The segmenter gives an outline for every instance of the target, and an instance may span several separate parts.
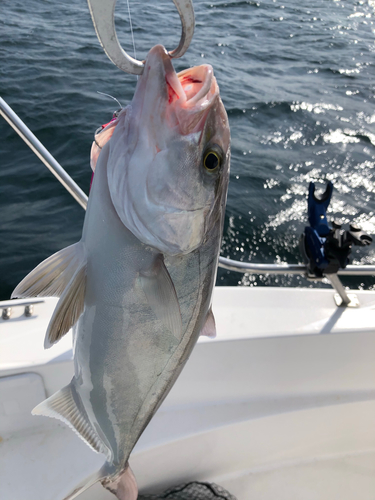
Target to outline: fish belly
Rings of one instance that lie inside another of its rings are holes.
[[[83,236],[83,241],[88,255],[86,292],[84,312],[76,325],[74,351],[75,375],[72,381],[92,426],[111,453],[110,460],[117,470],[123,469],[130,453],[143,430],[177,377],[197,338],[203,313],[199,270],[195,267],[199,260],[199,254],[172,260],[168,269],[175,283],[176,291],[180,302],[182,321],[182,338],[178,339],[158,320],[148,302],[139,280],[139,272],[151,266],[156,255],[154,251],[146,247],[123,226],[112,206],[107,183],[105,153],[103,148],[96,170]]]

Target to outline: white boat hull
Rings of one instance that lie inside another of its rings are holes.
[[[201,339],[177,382],[136,446],[130,461],[141,491],[156,492],[188,480],[214,481],[242,500],[289,500],[293,498],[325,500],[373,499],[375,490],[375,292],[356,291],[361,306],[356,309],[336,307],[332,290],[269,288],[220,287],[215,290],[213,309],[216,317],[218,335],[216,339]],[[98,469],[103,462],[103,457],[93,452],[69,429],[56,420],[31,416],[30,411],[40,401],[68,383],[73,373],[70,335],[48,351],[43,350],[44,333],[56,299],[46,299],[44,304],[36,305],[34,316],[24,319],[22,307],[15,307],[10,320],[0,320],[0,491],[0,500],[58,500],[81,480]],[[97,484],[81,496],[82,500],[102,500],[114,497]]]

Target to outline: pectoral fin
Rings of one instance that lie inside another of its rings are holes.
[[[206,318],[205,323],[201,331],[200,335],[207,336],[213,338],[217,337],[216,336],[216,328],[215,319],[212,310],[212,308],[210,308],[207,314]]]
[[[11,298],[21,298],[41,296],[43,297],[52,296],[61,296],[77,269],[81,267],[83,262],[86,262],[85,252],[83,243],[79,242],[52,255],[41,263],[22,280],[12,293]]]
[[[84,261],[76,271],[62,294],[49,323],[46,334],[44,347],[48,348],[61,339],[72,327],[78,320],[83,311],[86,286],[86,261]]]
[[[176,291],[170,275],[164,263],[162,255],[156,258],[152,268],[140,274],[140,278],[141,284],[150,306],[156,316],[179,341],[182,336],[182,321],[179,303]]]
[[[76,322],[83,311],[86,279],[86,254],[84,246],[81,241],[54,254],[42,262],[21,281],[12,294],[12,298],[18,297],[53,296],[61,297],[57,305],[49,324],[46,335],[45,348],[49,347],[60,339]]]

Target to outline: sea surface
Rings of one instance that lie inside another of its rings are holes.
[[[323,188],[326,180],[332,180],[335,188],[328,217],[357,222],[368,233],[375,235],[375,99],[375,1],[292,0],[240,1],[195,1],[196,29],[193,41],[186,55],[175,63],[176,70],[209,62],[213,67],[229,117],[232,139],[231,176],[222,249],[222,255],[243,261],[295,263],[299,261],[298,241],[306,223],[306,198],[309,181],[314,180]],[[89,153],[95,129],[111,118],[118,105],[97,91],[115,96],[124,107],[131,99],[136,83],[136,77],[122,73],[106,57],[96,37],[85,0],[0,0],[0,94],[87,194],[90,182]],[[43,259],[80,238],[84,211],[0,116],[0,299],[6,299],[19,281]],[[129,0],[137,57],[143,59],[154,44],[162,43],[170,50],[177,45],[180,35],[179,17],[171,0]],[[304,277],[250,276],[219,270],[217,284],[251,286],[274,285],[312,286]],[[127,2],[118,0],[116,10],[117,31],[124,48],[133,55]],[[353,251],[354,262],[375,264],[375,244],[370,247]],[[374,278],[345,279],[345,285],[373,288]]]

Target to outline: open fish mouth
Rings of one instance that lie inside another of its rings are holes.
[[[162,45],[157,45],[150,50],[145,63],[145,70],[139,81],[133,103],[142,102],[144,119],[148,113],[151,118],[156,115],[165,117],[168,125],[172,127],[179,125],[180,133],[184,135],[201,131],[203,127],[208,112],[219,95],[219,89],[214,74],[212,66],[206,64],[184,70],[177,74],[174,69],[170,57]]]
[[[213,69],[211,65],[206,64],[196,67],[187,69],[177,74],[173,71],[166,71],[166,80],[168,88],[168,99],[169,105],[178,101],[180,106],[187,110],[194,111],[200,110],[209,106],[218,93],[218,87],[215,79],[213,75]]]
[[[209,110],[220,93],[213,73],[213,69],[211,65],[206,64],[199,66],[187,69],[176,74],[173,68],[166,71],[166,79],[168,94],[168,101],[169,107],[174,107],[174,111],[182,134],[186,134],[198,132],[202,130]]]

